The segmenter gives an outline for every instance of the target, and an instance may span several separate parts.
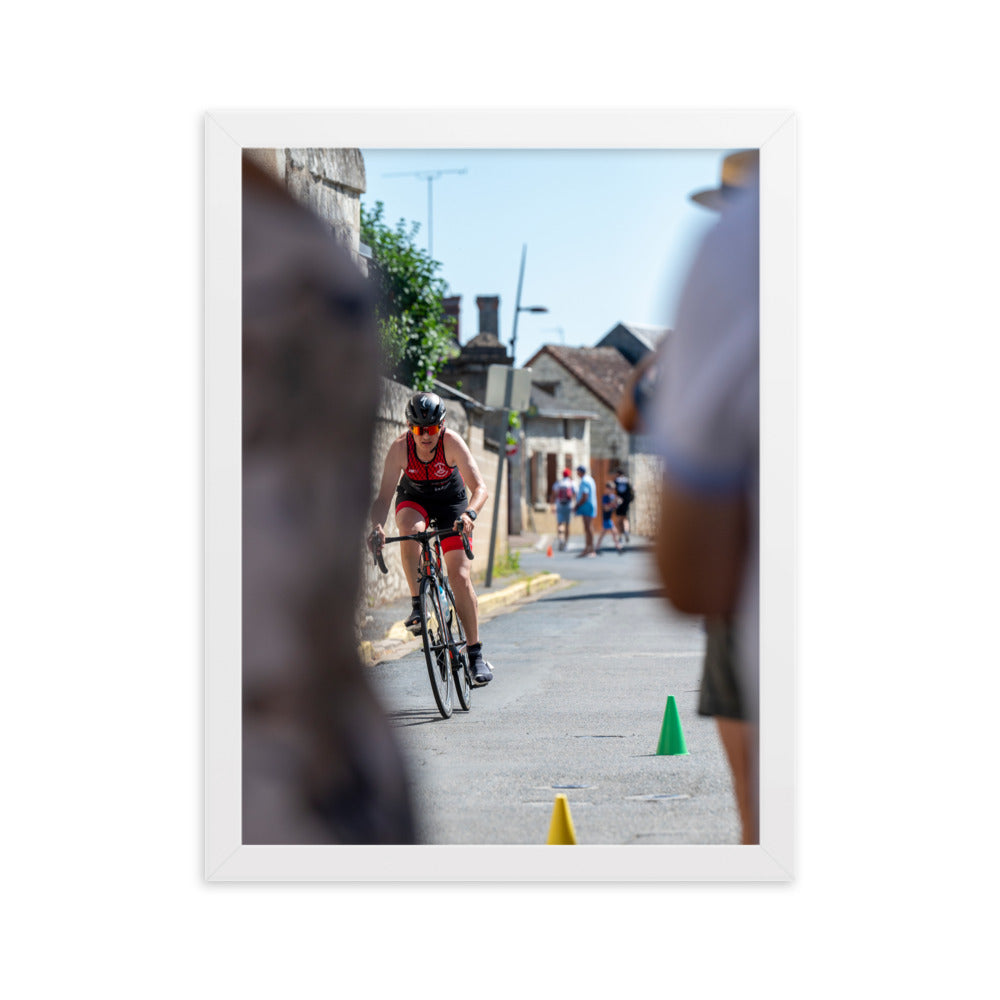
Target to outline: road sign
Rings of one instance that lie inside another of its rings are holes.
[[[505,408],[516,411],[523,411],[528,409],[530,403],[531,369],[514,369],[508,366],[498,365],[488,365],[485,404],[490,407]],[[506,394],[508,372],[511,377],[509,402],[504,403],[508,398]]]

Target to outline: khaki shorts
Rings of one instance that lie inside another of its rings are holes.
[[[743,720],[746,716],[737,681],[734,657],[734,629],[731,623],[723,619],[705,619],[706,645],[698,710],[700,716],[714,716]]]

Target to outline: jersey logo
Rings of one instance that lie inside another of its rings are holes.
[[[450,471],[448,467],[444,462],[440,460],[431,467],[431,472],[436,476],[440,478],[444,478],[448,475]]]

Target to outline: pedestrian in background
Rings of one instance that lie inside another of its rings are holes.
[[[607,534],[611,533],[615,548],[621,555],[622,549],[617,528],[613,519],[620,502],[613,481],[608,481],[605,486],[605,490],[601,498],[602,525],[601,532],[597,540],[596,551],[600,553],[603,540]]]
[[[589,475],[585,466],[581,465],[577,469],[579,484],[577,502],[574,510],[582,519],[585,542],[585,546],[579,557],[591,557],[596,555],[594,544],[593,521],[597,512],[596,501],[597,495],[596,486],[593,477]]]
[[[630,539],[630,531],[629,510],[634,498],[634,493],[630,482],[623,469],[619,467],[616,471],[616,476],[612,485],[618,498],[618,503],[613,518],[618,534],[624,543],[628,543]]]
[[[556,515],[557,527],[557,545],[560,550],[566,550],[569,536],[574,502],[576,495],[576,488],[569,468],[564,468],[562,478],[554,483],[550,495],[550,502]]]
[[[729,759],[745,844],[759,843],[759,519],[758,496],[759,422],[759,199],[756,150],[728,156],[723,164],[723,185],[717,190],[692,196],[701,204],[718,205],[721,219],[706,237],[692,264],[680,301],[675,329],[663,346],[655,397],[648,413],[649,431],[664,462],[661,512],[655,547],[657,565],[669,600],[679,611],[705,616],[709,632],[698,712],[716,717],[720,737]]]

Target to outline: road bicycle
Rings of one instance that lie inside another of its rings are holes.
[[[406,541],[417,541],[421,547],[418,568],[419,609],[424,651],[434,699],[442,717],[449,718],[452,714],[452,680],[459,705],[463,711],[470,711],[472,698],[472,681],[466,647],[466,637],[458,614],[442,556],[440,540],[459,534],[468,559],[474,558],[468,538],[464,533],[435,527],[433,521],[428,530],[403,536],[385,537],[384,544]],[[375,535],[370,535],[369,542],[375,564],[384,573],[388,572],[380,546],[375,545]]]

